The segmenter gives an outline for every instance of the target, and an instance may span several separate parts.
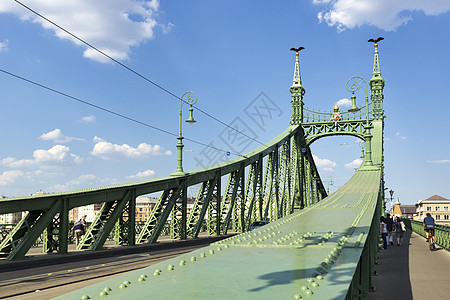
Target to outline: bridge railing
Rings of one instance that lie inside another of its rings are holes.
[[[435,226],[435,242],[442,247],[447,250],[450,251],[450,226],[447,225],[437,224]],[[423,222],[415,220],[409,219],[403,219],[405,226],[414,232],[426,238],[426,233],[423,226]]]
[[[307,123],[326,122],[333,121],[335,113],[331,111],[325,112],[316,111],[308,108],[303,108],[303,123]],[[367,116],[366,106],[362,106],[358,111],[354,112],[339,112],[340,118],[341,121],[350,120],[366,120]],[[372,103],[369,103],[369,119],[372,119]]]

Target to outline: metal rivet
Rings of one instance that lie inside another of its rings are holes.
[[[174,264],[173,266],[172,264],[168,266],[168,270],[170,271],[174,270]]]
[[[186,261],[185,260],[181,260],[179,264],[181,266],[185,266],[186,265]]]
[[[201,253],[200,257],[203,258],[207,257],[206,256],[206,254],[205,253]]]
[[[218,252],[219,251],[222,251],[222,248],[221,247],[217,247]]]
[[[209,252],[209,254],[214,255],[215,253],[213,249],[210,249]]]
[[[122,283],[119,287],[120,289],[124,289],[127,288],[127,285]]]
[[[302,296],[300,294],[296,294],[295,296],[294,294],[294,299],[299,300],[297,299],[302,299]]]
[[[193,256],[189,259],[193,262],[195,262],[197,260],[195,256]]]
[[[106,296],[109,294],[105,291],[101,291],[99,295],[102,296]]]
[[[81,298],[81,300],[87,300],[92,299],[87,295],[83,295]]]

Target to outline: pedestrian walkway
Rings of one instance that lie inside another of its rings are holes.
[[[379,255],[375,269],[377,276],[372,276],[372,284],[375,288],[375,292],[370,292],[369,296],[369,300],[388,299],[402,300],[403,299],[427,299],[449,299],[450,291],[450,253],[437,245],[436,251],[430,251],[425,239],[419,235],[407,230],[404,236],[403,246],[389,245],[387,250],[380,250]]]

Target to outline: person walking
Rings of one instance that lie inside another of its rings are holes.
[[[386,220],[387,229],[388,233],[387,238],[390,245],[393,245],[394,234],[393,233],[394,225],[394,221],[391,217],[389,213],[388,213],[385,218]]]
[[[402,246],[403,240],[403,234],[405,230],[406,232],[405,226],[403,222],[401,217],[397,217],[396,220],[396,222],[394,224],[397,240],[397,246]]]
[[[81,238],[85,233],[87,227],[87,223],[85,219],[86,219],[87,215],[83,215],[82,218],[77,221],[74,225],[72,229],[76,242],[76,246],[78,247],[79,242]]]
[[[386,250],[387,248],[387,232],[388,234],[387,228],[386,221],[384,216],[381,216],[380,219],[380,231],[382,236],[383,244],[383,249]]]

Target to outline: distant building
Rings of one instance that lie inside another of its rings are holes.
[[[404,218],[413,219],[416,214],[416,209],[415,205],[400,205],[399,207],[402,214],[402,218]]]
[[[417,213],[416,217],[413,219],[421,221],[426,217],[426,213],[430,213],[435,220],[437,224],[450,225],[450,209],[449,211],[450,204],[450,200],[438,195],[434,195],[424,200],[419,200],[415,205]]]
[[[19,222],[21,220],[22,216],[22,212],[15,212],[17,213],[1,214],[0,217],[0,224],[15,224]],[[6,198],[5,196],[1,195],[0,194],[0,199],[2,198]]]
[[[84,206],[76,207],[70,210],[69,213],[69,221],[77,222],[82,216],[86,215],[86,221],[90,223],[94,220],[96,215],[101,208],[103,204],[101,203],[99,204],[93,204]]]
[[[135,220],[140,222],[144,222],[148,219],[153,208],[156,204],[158,200],[157,198],[153,198],[140,196],[136,198],[136,211]]]

